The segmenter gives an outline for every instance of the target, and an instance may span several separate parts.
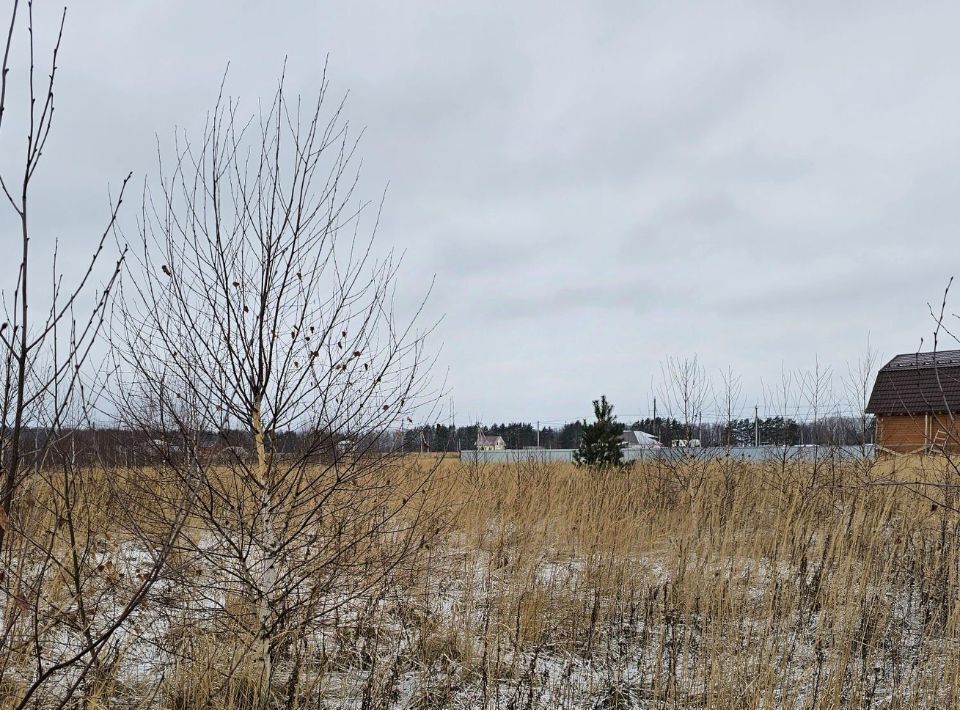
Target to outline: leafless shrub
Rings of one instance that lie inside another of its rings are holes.
[[[661,457],[658,461],[661,467],[669,470],[672,480],[671,484],[682,495],[694,495],[702,483],[705,461],[699,446],[686,448],[691,439],[700,440],[704,408],[713,395],[712,388],[705,369],[698,357],[694,356],[685,358],[668,357],[665,363],[661,365],[661,376],[659,388],[660,399],[664,402],[666,414],[678,418],[683,427],[685,442],[674,456]],[[672,446],[676,442],[667,442]]]

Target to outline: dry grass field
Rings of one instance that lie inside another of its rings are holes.
[[[465,502],[452,518],[447,542],[430,553],[430,574],[419,581],[422,621],[411,651],[396,653],[394,663],[414,663],[416,671],[397,687],[408,691],[400,705],[443,707],[747,708],[954,707],[958,692],[956,516],[921,496],[939,497],[939,489],[923,489],[919,495],[882,483],[894,478],[939,480],[944,461],[867,465],[858,462],[793,465],[690,461],[668,466],[652,464],[626,473],[591,474],[566,466],[452,469]]]
[[[374,585],[362,585],[382,547],[392,545],[388,531],[337,571],[337,583],[325,585],[319,624],[291,631],[290,652],[279,654],[277,676],[298,678],[288,689],[279,681],[275,707],[367,708],[956,708],[960,682],[958,630],[958,534],[960,519],[939,485],[947,464],[943,459],[873,462],[824,460],[817,463],[714,461],[647,462],[626,472],[594,473],[563,464],[469,465],[445,459],[423,485],[430,458],[397,461],[391,476],[407,476],[397,496],[418,496],[419,543]],[[85,682],[85,707],[251,708],[250,643],[242,623],[245,601],[226,592],[200,560],[182,552],[167,561],[145,604],[127,619],[111,643],[112,661]],[[90,615],[144,575],[144,556],[128,535],[130,500],[121,495],[123,475],[93,472],[85,484],[97,497],[96,516],[80,527],[97,539],[101,584],[85,591]],[[29,679],[34,659],[9,657],[1,662],[6,696],[15,697],[16,683]],[[64,579],[50,574],[41,593],[69,607],[70,591]],[[42,491],[34,491],[37,527],[49,524]],[[202,548],[204,531],[188,524],[183,534],[197,536]]]

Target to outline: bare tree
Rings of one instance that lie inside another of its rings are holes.
[[[2,293],[3,319],[0,326],[0,689],[7,707],[63,706],[78,696],[93,697],[111,682],[119,653],[111,641],[128,623],[156,579],[165,554],[164,545],[146,550],[133,566],[103,547],[105,516],[114,512],[105,472],[81,465],[76,455],[76,431],[93,425],[92,415],[103,381],[98,367],[91,367],[91,357],[102,345],[102,330],[125,259],[122,248],[114,260],[106,256],[108,238],[123,199],[128,176],[108,211],[105,229],[91,240],[91,254],[71,286],[61,274],[57,256],[36,262],[33,217],[36,205],[33,186],[52,130],[57,66],[66,12],[54,26],[48,67],[38,67],[32,2],[10,4],[0,75],[0,139],[8,136],[11,117],[27,131],[22,160],[0,171],[0,187],[17,235],[7,243],[19,256],[11,287]],[[52,276],[37,288],[38,264]]]
[[[805,420],[811,424],[814,440],[802,443],[813,444],[830,443],[820,441],[819,425],[823,416],[826,403],[833,401],[832,382],[832,368],[822,366],[819,358],[815,358],[814,370],[800,373],[798,378],[800,386],[801,395],[807,409]]]
[[[876,374],[878,359],[878,354],[868,341],[865,350],[857,362],[847,366],[847,375],[844,381],[844,388],[848,405],[858,424],[857,437],[862,447],[870,444],[872,440],[873,424],[872,418],[866,411]]]
[[[732,368],[728,367],[725,371],[721,371],[721,385],[722,389],[717,404],[719,410],[725,418],[725,424],[723,436],[723,445],[728,448],[737,443],[733,440],[734,430],[733,423],[735,414],[739,411],[742,404],[742,381],[740,377],[734,374]]]
[[[693,428],[701,422],[705,404],[711,396],[711,388],[704,368],[695,354],[693,357],[683,358],[668,357],[666,363],[661,366],[661,397],[671,415],[680,417],[683,424],[686,439],[692,438]]]
[[[361,237],[360,216],[366,206],[354,204],[357,177],[351,166],[357,145],[342,114],[342,100],[327,113],[327,79],[313,102],[288,95],[282,77],[274,98],[253,117],[241,118],[236,100],[219,97],[198,142],[178,134],[171,163],[161,160],[158,188],[144,190],[138,252],[141,274],[124,286],[123,345],[118,356],[125,383],[117,400],[127,424],[141,432],[163,458],[165,471],[197,497],[196,527],[177,542],[186,568],[199,570],[185,590],[206,611],[197,628],[232,628],[245,643],[230,649],[225,667],[250,674],[262,703],[281,690],[291,698],[303,691],[304,665],[333,611],[378,588],[428,539],[422,505],[431,473],[381,453],[381,442],[430,397],[423,331],[416,324],[420,309],[402,324],[393,309],[398,261],[390,252],[377,259],[374,242],[379,211],[367,237]],[[235,682],[232,669],[221,680]]]
[[[668,415],[680,419],[683,427],[683,436],[689,443],[695,426],[700,436],[704,406],[711,396],[711,388],[704,368],[696,355],[686,358],[668,357],[666,363],[661,365],[660,398]],[[685,447],[676,451],[678,455],[659,458],[657,463],[667,472],[672,492],[687,496],[695,495],[705,483],[708,469],[708,458],[701,447],[689,448]]]

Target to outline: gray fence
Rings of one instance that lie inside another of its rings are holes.
[[[871,444],[863,446],[824,446],[808,445],[804,446],[718,447],[642,449],[625,449],[623,453],[626,461],[669,459],[687,457],[720,459],[729,457],[748,460],[799,459],[812,460],[816,458],[849,458],[853,459],[872,458],[875,453],[875,446]],[[460,452],[460,460],[465,461],[500,463],[513,463],[527,461],[573,461],[573,449],[510,449],[498,451],[485,451],[465,450]]]

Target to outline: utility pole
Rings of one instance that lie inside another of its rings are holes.
[[[759,428],[758,409],[758,405],[755,405],[755,447],[759,448]]]
[[[655,432],[655,436],[659,442],[660,436],[659,423],[657,419],[657,400],[655,396],[653,399],[653,416]]]
[[[536,446],[538,450],[540,447],[540,422],[541,421],[537,420],[536,439]]]
[[[457,437],[456,430],[456,424],[455,407],[453,398],[451,396],[450,403],[450,409],[449,413],[450,419],[450,427],[448,431],[448,438],[445,450],[453,450],[454,443],[453,439]],[[457,446],[457,451],[459,451],[459,446]]]

